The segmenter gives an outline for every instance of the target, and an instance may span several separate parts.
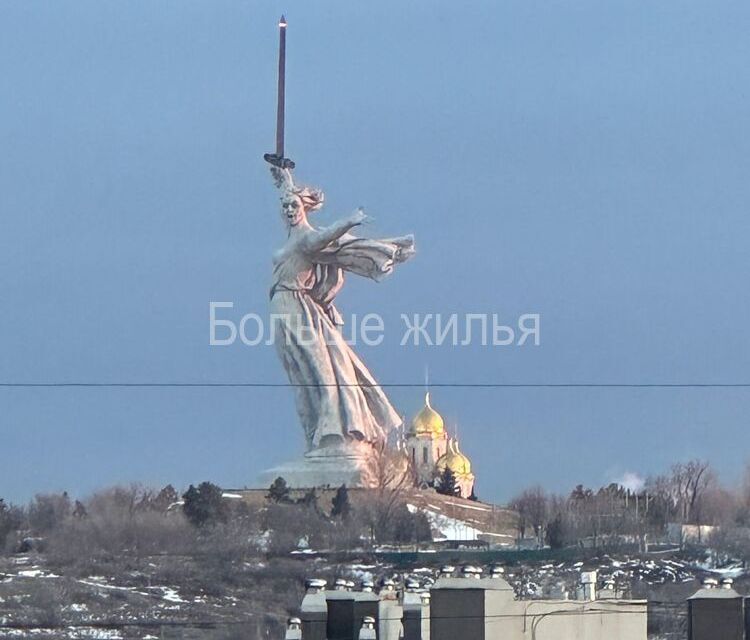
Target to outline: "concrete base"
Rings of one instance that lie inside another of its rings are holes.
[[[282,477],[290,488],[297,489],[330,487],[335,488],[345,484],[349,487],[370,487],[367,470],[374,451],[369,444],[352,441],[311,450],[300,460],[288,462],[262,472],[258,479],[261,486],[270,486],[276,478]]]

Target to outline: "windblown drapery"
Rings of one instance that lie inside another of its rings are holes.
[[[407,236],[389,239],[365,239],[346,234],[323,249],[300,255],[293,253],[281,257],[275,264],[273,285],[271,291],[271,312],[274,319],[275,344],[291,382],[295,387],[297,408],[306,436],[308,450],[349,438],[372,441],[382,438],[392,429],[400,425],[401,420],[386,396],[364,364],[344,339],[338,327],[343,321],[332,303],[343,284],[345,271],[378,281],[391,273],[395,265],[408,259],[414,252],[413,237]]]

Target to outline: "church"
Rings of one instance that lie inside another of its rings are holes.
[[[473,494],[474,484],[474,476],[471,470],[471,463],[468,457],[460,451],[458,438],[449,436],[446,430],[443,418],[431,405],[430,392],[425,393],[425,404],[405,430],[402,445],[410,459],[415,475],[417,486],[421,488],[433,487],[446,468],[451,470],[455,478],[457,488],[461,497],[468,498]]]

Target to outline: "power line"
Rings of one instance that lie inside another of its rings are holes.
[[[308,388],[320,388],[329,387],[338,388],[355,387],[368,388],[372,387],[385,388],[422,388],[424,383],[330,383],[244,382],[123,382],[54,381],[48,382],[0,382],[0,388],[293,388],[297,387]],[[526,388],[559,389],[750,389],[750,383],[566,383],[460,383],[455,382],[439,383],[431,382],[430,388],[458,388],[521,389]]]

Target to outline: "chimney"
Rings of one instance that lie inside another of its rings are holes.
[[[395,586],[395,582],[391,579],[384,579],[381,584],[381,588],[379,594],[383,597],[388,598],[392,598],[396,597]]]
[[[451,565],[443,565],[439,571],[439,578],[451,578],[456,568]]]
[[[406,584],[406,589],[403,595],[403,640],[429,640],[429,591],[418,591],[419,584],[414,580],[409,580]]]
[[[348,581],[342,578],[337,578],[334,583],[334,591],[347,591],[349,585]]]
[[[358,636],[359,640],[376,640],[375,619],[371,616],[367,616],[363,618],[363,623]]]
[[[418,590],[420,586],[418,581],[417,581],[413,579],[408,579],[405,583],[405,587],[406,591],[410,592],[414,592]]]
[[[702,584],[704,589],[711,589],[718,588],[718,580],[709,577],[704,579]]]
[[[403,607],[396,590],[394,580],[388,579],[382,581],[382,587],[379,594],[379,598],[377,613],[377,636],[382,639],[393,638],[398,638],[401,628],[403,616]]]
[[[306,588],[306,593],[311,594],[316,594],[323,590],[327,584],[326,580],[313,578],[306,580],[305,584]]]
[[[290,617],[287,623],[287,627],[285,636],[285,640],[302,640],[302,627],[301,629],[302,622],[300,618],[294,617]]]
[[[325,580],[313,578],[306,581],[306,593],[302,601],[300,612],[302,630],[302,634],[305,640],[326,640],[327,614],[327,604],[324,590],[327,584]]]
[[[745,640],[745,615],[743,598],[732,587],[731,581],[723,581],[720,589],[718,580],[709,577],[704,579],[702,587],[692,596],[688,600],[688,640]]]
[[[490,574],[490,578],[499,579],[504,578],[505,572],[504,568],[498,565],[494,565],[491,569]]]
[[[482,571],[482,569],[478,567],[471,565],[467,565],[462,568],[462,574],[464,578],[469,579],[480,579]]]

